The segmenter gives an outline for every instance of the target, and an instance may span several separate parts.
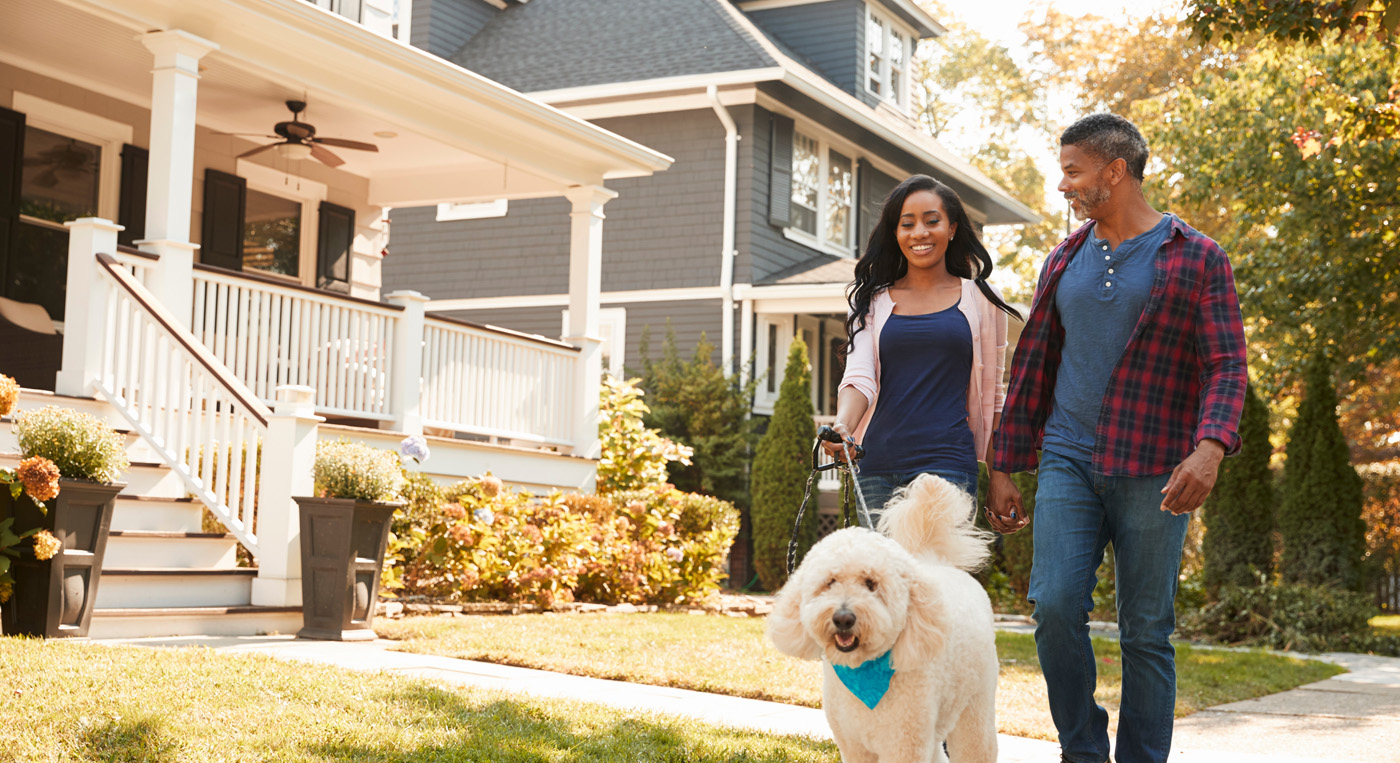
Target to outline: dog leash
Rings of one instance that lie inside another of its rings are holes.
[[[864,528],[874,530],[858,478],[859,470],[857,463],[865,454],[863,447],[850,442],[829,426],[824,425],[818,429],[812,452],[812,468],[806,482],[803,500],[797,512],[787,552],[787,573],[791,574],[796,565],[796,557],[799,533],[803,517],[811,498],[814,484],[821,472],[834,470],[838,472],[841,483],[843,518],[845,526],[851,526],[850,486],[854,484],[854,490],[857,500],[857,521]],[[821,445],[823,441],[840,444],[845,461],[835,461],[824,465],[820,464]]]

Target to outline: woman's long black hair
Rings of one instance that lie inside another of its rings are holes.
[[[877,292],[892,285],[907,273],[908,263],[897,242],[896,233],[905,201],[910,194],[920,191],[932,191],[940,197],[950,224],[957,226],[944,255],[944,264],[950,274],[973,281],[993,305],[1020,320],[1021,315],[996,295],[986,281],[993,268],[992,258],[977,236],[958,195],[952,188],[926,175],[913,175],[898,185],[885,200],[878,220],[870,235],[865,251],[856,264],[854,280],[847,289],[847,298],[851,309],[846,322],[848,341],[844,349],[847,353],[852,348],[855,334],[861,329],[873,298]]]

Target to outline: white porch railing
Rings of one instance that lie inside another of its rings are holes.
[[[481,326],[431,316],[424,320],[421,415],[425,425],[543,444],[572,446],[576,413],[573,403],[578,362],[576,349],[567,344],[497,328]]]
[[[122,267],[132,274],[135,280],[144,286],[148,285],[148,277],[154,270],[159,260],[157,256],[143,252],[132,247],[119,246],[113,257]]]
[[[111,255],[99,254],[91,300],[101,327],[97,342],[101,355],[94,383],[99,395],[112,404],[194,494],[256,557],[259,553],[256,518],[259,494],[258,476],[271,413],[230,371],[172,317],[120,262]]]
[[[402,308],[274,282],[266,278],[195,266],[191,332],[263,401],[274,402],[278,386],[295,385],[315,388],[318,413],[374,420],[394,420],[390,405],[390,370],[394,361],[394,329]]]

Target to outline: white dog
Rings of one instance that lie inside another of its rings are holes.
[[[837,531],[814,545],[777,597],[767,628],[768,636],[782,652],[805,659],[823,658],[823,707],[845,763],[947,761],[941,742],[946,740],[949,756],[958,763],[996,763],[995,693],[998,669],[991,604],[984,590],[970,574],[988,559],[990,535],[974,527],[972,497],[940,478],[924,474],[895,496],[880,520],[878,533],[856,527]]]

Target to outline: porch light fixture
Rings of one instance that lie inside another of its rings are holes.
[[[285,159],[292,160],[304,160],[310,158],[312,151],[311,146],[303,143],[299,143],[285,142],[286,143],[277,144],[276,149]]]

